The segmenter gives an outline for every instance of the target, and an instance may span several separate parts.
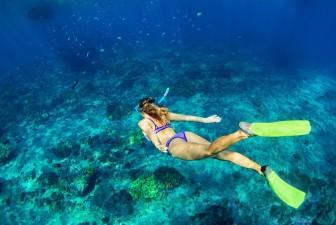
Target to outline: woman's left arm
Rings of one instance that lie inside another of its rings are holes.
[[[169,115],[169,119],[172,121],[188,121],[193,122],[210,123],[217,123],[221,121],[221,117],[217,116],[218,115],[214,115],[207,117],[202,117],[187,115],[172,113],[170,111]]]

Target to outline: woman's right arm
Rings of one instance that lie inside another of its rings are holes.
[[[156,134],[153,130],[151,126],[149,125],[148,121],[143,120],[139,122],[138,125],[144,134],[145,135],[149,138],[154,146],[159,150],[166,153],[167,149],[165,145],[162,144]]]
[[[169,115],[169,119],[172,121],[185,121],[196,122],[207,123],[211,123],[220,122],[221,120],[220,116],[214,115],[204,118],[204,117],[193,116],[191,115],[187,115],[172,113],[171,112],[167,115]]]

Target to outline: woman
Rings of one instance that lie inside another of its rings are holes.
[[[138,124],[144,134],[154,145],[157,149],[174,157],[186,160],[197,160],[207,158],[214,158],[232,162],[242,167],[252,169],[262,175],[261,166],[239,153],[227,150],[229,147],[242,140],[247,138],[252,134],[247,131],[239,130],[229,135],[220,137],[212,143],[201,137],[191,132],[185,131],[176,134],[170,123],[172,121],[188,121],[206,123],[216,123],[221,121],[220,117],[216,115],[211,116],[206,118],[172,113],[165,107],[156,105],[154,97],[146,97],[139,101],[138,108],[144,118]]]

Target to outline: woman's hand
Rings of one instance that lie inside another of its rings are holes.
[[[211,115],[213,116],[210,116],[206,118],[205,119],[204,123],[216,123],[221,122],[221,117],[220,117],[216,115]]]
[[[164,153],[167,153],[167,147],[166,146],[162,144],[159,144],[154,146],[159,150]]]

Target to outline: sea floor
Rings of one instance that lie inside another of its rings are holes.
[[[304,68],[289,70],[280,70],[263,60],[235,52],[212,53],[201,49],[154,49],[150,51],[122,52],[118,55],[102,55],[99,63],[93,62],[94,72],[81,71],[72,72],[59,62],[47,62],[29,70],[20,69],[1,78],[0,177],[0,215],[4,224],[207,224],[335,224],[336,140],[334,136],[336,117],[336,83],[334,70]],[[203,116],[218,115],[222,117],[222,123],[210,124],[179,122],[172,125],[177,131],[188,130],[196,133],[212,141],[219,137],[237,131],[239,121],[260,122],[303,119],[311,121],[312,130],[309,135],[303,136],[274,138],[256,137],[241,141],[230,149],[243,154],[262,165],[268,164],[287,182],[307,193],[304,203],[297,210],[287,206],[273,193],[266,180],[255,172],[224,161],[209,159],[194,161],[183,161],[157,151],[143,136],[137,126],[140,116],[134,109],[139,99],[146,96],[160,98],[169,86],[170,92],[164,103],[173,112]],[[78,85],[72,90],[74,80],[78,80]]]

